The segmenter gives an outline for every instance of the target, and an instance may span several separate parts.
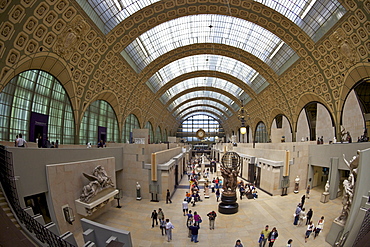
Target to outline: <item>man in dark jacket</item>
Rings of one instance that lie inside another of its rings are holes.
[[[193,226],[189,226],[189,228],[191,231],[191,242],[198,243],[196,242],[200,242],[196,239],[198,239],[199,226],[195,224]]]
[[[210,230],[214,229],[214,227],[215,219],[217,215],[215,211],[212,211],[207,214],[207,215],[209,218],[209,222]]]

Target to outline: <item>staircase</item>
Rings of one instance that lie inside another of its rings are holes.
[[[1,187],[0,188],[0,206],[5,213],[10,219],[19,230],[21,230],[21,228],[14,216],[7,202]]]

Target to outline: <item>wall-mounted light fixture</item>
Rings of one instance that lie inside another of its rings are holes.
[[[75,221],[75,217],[72,209],[68,204],[64,206],[62,206],[62,208],[64,217],[67,222],[72,225],[73,221]]]

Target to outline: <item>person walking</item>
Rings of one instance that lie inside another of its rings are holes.
[[[162,236],[164,236],[166,232],[166,222],[167,221],[164,220],[160,221],[160,227]]]
[[[164,222],[164,213],[160,207],[157,214],[158,220],[159,218],[160,224],[163,220]]]
[[[307,243],[307,240],[311,234],[314,228],[314,223],[313,225],[312,221],[308,224],[305,236],[305,243]]]
[[[269,235],[271,231],[269,230],[269,226],[267,225],[266,224],[265,229],[262,230],[260,234],[260,236],[259,247],[264,247],[267,241]]]
[[[294,223],[292,224],[296,225],[298,224],[299,216],[302,209],[301,210],[301,205],[300,202],[297,206],[296,211],[295,209],[295,214]]]
[[[220,194],[220,190],[217,188],[216,192],[215,195],[216,193],[217,203],[219,200]]]
[[[306,221],[306,225],[308,225],[308,224],[311,220],[313,215],[313,211],[312,208],[310,208],[306,215],[307,219]]]
[[[191,242],[198,243],[196,242],[200,242],[198,240],[199,229],[200,227],[195,223],[193,224],[195,225],[189,226],[189,228],[191,232]]]
[[[185,217],[188,212],[188,203],[186,197],[182,203],[183,214]]]
[[[166,224],[165,228],[166,228],[167,241],[170,242],[172,239],[172,229],[174,229],[174,225],[168,220],[170,219],[166,219]]]
[[[167,189],[166,200],[166,204],[168,204],[168,202],[172,203],[171,199],[171,195],[169,189]]]
[[[274,243],[278,237],[278,232],[276,228],[277,227],[273,227],[272,231],[269,233],[268,238],[269,243],[269,247],[272,247]]]
[[[154,211],[153,209],[152,215],[151,213],[152,223],[152,228],[154,228],[154,222],[155,222],[157,226],[158,224],[158,214],[155,209]]]
[[[242,245],[241,240],[238,239],[236,242],[235,247],[243,247],[243,243]]]
[[[298,226],[302,225],[304,221],[304,219],[306,219],[305,207],[304,209],[303,207],[299,215],[299,217]]]
[[[314,239],[316,238],[323,229],[324,225],[324,216],[322,216],[320,220],[318,222],[314,232]]]
[[[207,214],[207,215],[209,218],[209,224],[210,230],[214,230],[215,219],[217,216],[216,212],[214,211],[212,211]]]

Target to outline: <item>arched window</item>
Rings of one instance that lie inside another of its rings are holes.
[[[168,140],[167,128],[166,130],[165,128],[163,138],[162,137],[162,142],[167,142]]]
[[[28,70],[17,75],[8,83],[0,95],[0,140],[7,141],[13,141],[16,135],[20,133],[31,142],[35,142],[39,136],[48,137],[49,141],[54,141],[58,140],[60,144],[74,144],[75,129],[74,128],[74,116],[69,98],[63,87],[57,79],[49,73],[39,70]]]
[[[154,134],[152,124],[148,121],[145,125],[145,129],[148,129],[149,131],[150,143],[154,143]]]
[[[160,126],[158,126],[156,130],[155,142],[158,143],[162,141],[162,132]]]
[[[123,130],[123,137],[122,141],[132,143],[132,130],[135,129],[140,129],[140,125],[138,119],[134,114],[130,114],[125,120],[125,122]]]
[[[118,122],[116,116],[112,107],[105,101],[97,100],[90,105],[85,112],[81,123],[80,134],[80,144],[84,144],[88,142],[95,144],[100,140],[107,142],[119,142],[119,137]]]
[[[185,119],[179,127],[176,136],[183,139],[184,141],[191,142],[198,142],[202,141],[197,137],[196,138],[196,133],[199,129],[203,129],[207,135],[203,139],[210,142],[215,142],[215,138],[216,136],[221,138],[224,137],[224,132],[222,127],[220,123],[214,118],[210,116],[203,114],[199,115],[195,115]]]
[[[263,122],[259,122],[256,128],[256,132],[255,141],[257,143],[267,143],[268,141],[268,139],[266,127],[264,123]]]

